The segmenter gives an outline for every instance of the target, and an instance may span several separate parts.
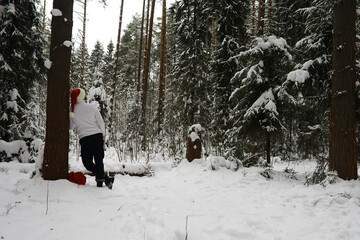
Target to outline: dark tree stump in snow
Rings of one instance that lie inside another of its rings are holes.
[[[202,128],[201,125],[197,124],[195,125],[194,125],[189,128],[187,142],[186,159],[190,162],[191,162],[195,159],[201,158],[202,153],[201,132]]]

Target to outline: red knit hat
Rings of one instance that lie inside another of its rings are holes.
[[[74,89],[71,93],[71,108],[70,117],[74,117],[74,108],[77,101],[78,100],[83,100],[85,99],[85,95],[86,95],[84,90],[80,88],[76,88],[78,89]]]

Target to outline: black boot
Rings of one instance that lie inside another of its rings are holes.
[[[112,189],[114,181],[114,177],[112,176],[107,176],[106,174],[105,179],[105,185],[110,189]]]
[[[96,179],[97,185],[97,187],[102,187],[103,186],[103,182],[106,180],[102,179]]]

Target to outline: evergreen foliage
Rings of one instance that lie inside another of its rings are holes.
[[[284,39],[273,36],[263,38],[256,38],[251,44],[249,49],[240,53],[237,57],[243,62],[244,66],[241,70],[237,72],[232,80],[238,86],[232,94],[231,100],[235,101],[236,105],[233,110],[231,118],[235,119],[233,130],[229,133],[233,141],[232,146],[236,146],[236,144],[243,139],[249,140],[244,148],[245,152],[256,153],[263,150],[261,146],[268,135],[273,135],[277,136],[284,131],[283,121],[283,112],[285,107],[278,95],[281,89],[287,73],[292,66],[292,57],[289,51],[290,48]]]
[[[230,81],[238,69],[238,63],[237,58],[232,58],[238,54],[243,44],[247,42],[249,37],[246,32],[246,22],[249,11],[249,1],[225,0],[221,1],[215,1],[213,11],[216,12],[215,33],[216,41],[218,44],[214,46],[215,50],[212,57],[213,58],[211,71],[212,89],[212,94],[214,97],[212,103],[212,110],[214,118],[211,123],[211,129],[212,134],[211,139],[212,144],[216,151],[221,155],[227,150],[227,143],[226,132],[230,129],[232,125],[230,121],[230,113],[231,107],[229,99],[234,87]]]
[[[209,52],[211,40],[211,34],[208,27],[211,22],[209,16],[203,11],[207,9],[208,1],[201,1],[192,0],[188,1],[180,1],[175,4],[173,11],[174,22],[172,27],[175,38],[176,49],[174,55],[175,60],[172,81],[170,90],[175,97],[171,104],[180,106],[178,117],[180,117],[182,126],[190,126],[195,123],[199,123],[206,128],[208,121],[209,114],[208,109],[209,69],[210,56]]]
[[[167,70],[164,115],[161,134],[157,132],[156,115],[158,97],[160,44],[159,25],[155,24],[152,47],[146,111],[146,129],[150,153],[167,153],[175,158],[184,157],[185,138],[188,127],[194,124],[201,124],[204,128],[203,140],[206,154],[221,155],[231,159],[257,162],[257,158],[262,155],[266,138],[270,134],[273,153],[287,160],[324,156],[328,154],[329,120],[332,59],[333,0],[280,0],[266,1],[264,35],[255,39],[259,9],[251,6],[258,7],[259,2],[231,0],[176,0],[168,12],[166,66]],[[11,1],[0,0],[0,137],[7,141],[15,139],[44,135],[44,110],[40,107],[43,100],[39,93],[45,82],[43,49],[49,42],[40,31],[40,20],[33,0]],[[90,55],[87,48],[85,54],[85,72],[81,75],[81,48],[73,48],[71,71],[71,89],[79,87],[82,77],[90,101],[96,101],[103,116],[108,130],[113,129],[116,136],[111,146],[115,146],[119,155],[136,159],[140,148],[140,93],[141,85],[138,81],[138,75],[141,17],[136,14],[123,31],[121,39],[117,79],[115,86],[115,101],[114,126],[110,126],[111,104],[114,74],[114,45],[111,41],[104,50],[102,43],[97,42]],[[355,99],[357,106],[357,119],[359,115],[359,93]]]
[[[5,140],[8,141],[24,137],[25,132],[35,135],[38,133],[27,122],[26,115],[29,106],[27,104],[31,102],[34,96],[34,87],[36,82],[44,81],[43,74],[45,70],[42,48],[43,44],[43,36],[40,30],[40,25],[39,14],[36,9],[34,1],[26,0],[6,1],[4,0],[0,2],[0,40],[0,83],[1,87],[0,92],[0,137]]]

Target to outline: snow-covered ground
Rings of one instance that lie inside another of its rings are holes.
[[[304,186],[304,175],[314,170],[315,163],[310,161],[287,163],[278,161],[274,163],[272,180],[268,180],[259,174],[265,170],[257,167],[241,168],[235,172],[216,164],[217,171],[210,170],[209,161],[197,160],[191,164],[183,160],[177,167],[171,167],[170,163],[153,163],[154,177],[134,177],[117,175],[113,189],[97,188],[93,177],[87,176],[87,185],[81,186],[71,183],[66,180],[44,181],[39,177],[29,178],[34,168],[33,164],[10,162],[12,163],[0,163],[0,239],[12,240],[67,239],[80,239],[161,240],[230,240],[235,239],[248,240],[265,240],[324,239],[355,240],[360,239],[360,181],[343,181],[338,179],[334,184]],[[284,173],[285,168],[296,170],[296,175]],[[72,158],[71,165],[77,165]]]

